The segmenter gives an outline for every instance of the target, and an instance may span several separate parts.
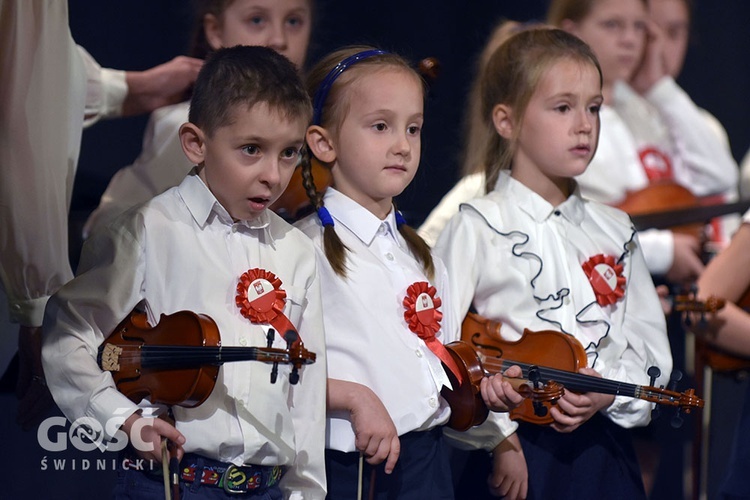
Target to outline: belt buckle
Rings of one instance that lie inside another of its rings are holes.
[[[259,471],[251,472],[247,467],[241,467],[231,464],[224,473],[223,482],[223,488],[226,493],[231,494],[242,494],[255,489],[261,486],[262,478],[262,473]]]

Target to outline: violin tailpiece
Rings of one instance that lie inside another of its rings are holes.
[[[109,343],[103,347],[101,358],[101,368],[106,371],[120,371],[119,357],[122,353],[122,348]]]

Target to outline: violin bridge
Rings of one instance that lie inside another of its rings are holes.
[[[119,357],[122,353],[122,348],[113,344],[108,343],[104,347],[101,358],[101,366],[103,370],[108,371],[120,371]]]

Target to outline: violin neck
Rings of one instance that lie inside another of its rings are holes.
[[[565,388],[577,393],[593,392],[605,394],[629,396],[627,397],[646,399],[643,392],[649,389],[642,386],[624,382],[606,379],[599,377],[530,364],[504,360],[502,364],[504,370],[514,365],[520,366],[523,373],[522,378],[529,378],[530,373],[533,368],[537,368],[541,382],[554,381],[562,384]]]
[[[263,350],[255,347],[237,347],[233,346],[223,347],[195,346],[142,346],[141,351],[141,363],[144,368],[175,368],[190,367],[208,364],[221,365],[228,362],[260,360],[270,362],[285,362],[288,358],[282,353],[278,353],[278,359],[274,359],[274,353],[269,354],[267,349]]]

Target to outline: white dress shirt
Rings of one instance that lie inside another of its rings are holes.
[[[411,253],[404,239],[398,232],[393,209],[383,221],[336,189],[328,188],[323,201],[335,222],[335,231],[350,251],[346,252],[347,277],[342,278],[333,271],[323,252],[323,228],[315,213],[295,224],[314,241],[319,262],[328,358],[328,377],[358,383],[371,388],[383,403],[394,423],[399,435],[412,431],[422,431],[446,423],[451,411],[440,393],[443,373],[439,359],[426,346],[424,341],[411,331],[404,317],[405,309],[403,303],[408,287],[414,283],[427,281],[434,286],[441,301],[442,321],[436,336],[444,344],[458,339],[458,323],[447,305],[450,301],[444,265],[435,258],[435,279],[429,281],[421,264]],[[328,414],[326,448],[347,452],[355,451],[355,438],[349,413]]]
[[[662,372],[655,385],[665,384],[673,367],[663,313],[651,279],[643,261],[638,240],[627,215],[620,211],[582,198],[577,191],[558,207],[554,207],[538,195],[503,171],[493,192],[465,204],[440,236],[435,251],[444,261],[448,270],[457,315],[465,314],[472,304],[480,315],[502,322],[502,336],[510,342],[519,339],[524,329],[561,331],[577,338],[587,351],[588,364],[606,378],[648,386],[647,369],[656,365]],[[582,265],[597,254],[621,257],[626,281],[623,297],[613,305],[599,306]],[[650,417],[651,403],[618,395],[605,413],[620,426],[629,427],[648,424]]]
[[[312,242],[268,210],[256,220],[235,222],[194,172],[178,186],[123,216],[116,223],[94,233],[84,246],[78,276],[51,298],[45,315],[43,357],[49,387],[58,404],[70,421],[87,415],[103,425],[115,414],[126,418],[137,406],[117,390],[109,373],[101,371],[96,362],[97,348],[121,320],[138,304],[145,304],[150,324],[155,325],[163,315],[185,310],[206,314],[216,320],[223,345],[266,346],[266,327],[252,324],[235,305],[237,281],[243,273],[257,267],[277,275],[287,296],[284,311],[309,350],[317,354],[317,363],[303,367],[299,385],[289,385],[289,366],[279,366],[278,382],[270,384],[271,365],[252,361],[227,363],[222,366],[217,384],[207,401],[194,409],[174,407],[177,428],[186,436],[185,451],[236,464],[286,465],[291,468],[282,481],[282,489],[298,498],[323,498],[325,486],[323,458],[325,421],[326,361],[319,286]],[[277,334],[274,347],[286,346]]]

